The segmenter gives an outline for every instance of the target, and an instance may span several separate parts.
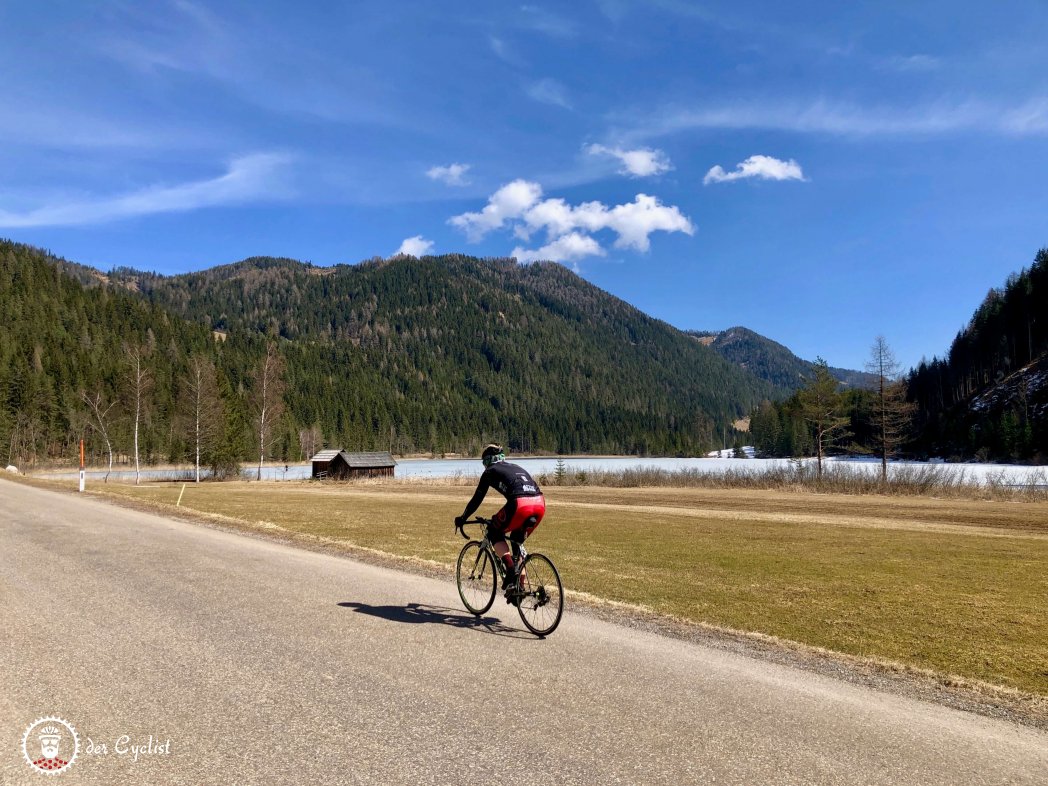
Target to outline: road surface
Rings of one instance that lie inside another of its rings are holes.
[[[481,784],[504,783],[553,784],[1048,784],[1048,733],[835,681],[792,668],[619,626],[568,611],[559,630],[546,641],[529,635],[502,599],[479,624],[461,609],[453,584],[0,480],[0,778],[4,784],[46,783],[22,758],[21,735],[40,716],[58,716],[74,726],[80,736],[80,755],[56,781],[65,784]]]

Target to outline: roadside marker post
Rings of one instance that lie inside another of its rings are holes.
[[[184,493],[186,486],[185,482],[184,484],[183,482],[182,488],[179,495],[178,500],[176,503],[176,507],[180,507],[181,500]]]
[[[80,458],[79,481],[79,492],[84,494],[85,488],[85,467],[84,444],[84,440],[80,439]]]

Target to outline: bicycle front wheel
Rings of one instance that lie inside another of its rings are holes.
[[[524,561],[518,585],[518,611],[526,627],[534,634],[543,637],[553,632],[559,624],[563,610],[563,590],[559,573],[551,561],[543,555],[535,553],[528,556]]]
[[[494,602],[496,590],[496,570],[489,553],[478,541],[471,541],[464,546],[459,555],[456,566],[456,578],[459,595],[468,611],[478,616],[488,611]]]

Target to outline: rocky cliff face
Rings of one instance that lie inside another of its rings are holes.
[[[1008,410],[1024,414],[1030,421],[1040,421],[1048,418],[1048,355],[1043,355],[1033,362],[1002,378],[992,386],[971,399],[969,406],[971,412],[981,415],[993,415]]]

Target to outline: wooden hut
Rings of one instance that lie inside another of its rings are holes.
[[[386,452],[349,453],[341,449],[322,450],[312,458],[312,478],[320,479],[344,480],[365,477],[393,477],[396,463],[391,454]]]

